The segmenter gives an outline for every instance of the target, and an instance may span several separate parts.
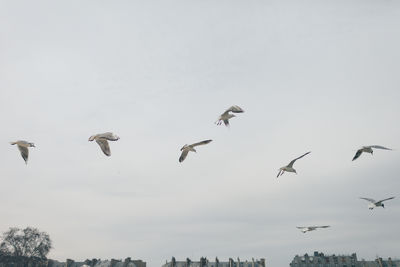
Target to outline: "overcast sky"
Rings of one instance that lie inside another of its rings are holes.
[[[0,1],[0,162],[0,232],[12,227],[33,226],[49,233],[54,245],[49,257],[58,260],[96,258],[106,259],[132,257],[146,261],[149,267],[156,267],[175,256],[177,260],[207,258],[266,258],[267,266],[287,266],[296,254],[312,253],[315,249],[325,253],[348,254],[356,252],[359,258],[399,257],[400,185],[400,104],[400,2],[395,0],[261,1],[212,0],[132,1]],[[122,138],[111,144],[112,157],[106,157],[95,142],[88,142],[89,136],[111,130]],[[213,123],[230,105],[238,105],[246,111],[232,119],[230,129]],[[210,144],[198,148],[198,153],[190,153],[183,163],[178,162],[181,146],[206,139],[214,139]],[[20,139],[35,143],[26,166],[17,148],[8,143]],[[394,151],[375,150],[374,155],[364,154],[356,161],[350,161],[360,146],[375,144],[391,147]],[[313,152],[295,163],[298,175],[287,173],[276,180],[277,170],[308,150]],[[381,199],[397,195],[382,208],[370,211],[362,197]],[[303,234],[295,226],[330,224],[331,228]]]

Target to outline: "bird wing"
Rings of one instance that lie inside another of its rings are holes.
[[[302,229],[307,229],[309,227],[297,227],[295,228]]]
[[[357,150],[357,151],[355,155],[352,160],[353,161],[360,157],[361,153],[362,154],[363,151],[364,150],[361,149]]]
[[[185,161],[183,160],[187,157],[189,150],[187,149],[183,149],[181,155],[179,159],[179,162]]]
[[[363,199],[368,201],[372,203],[375,203],[375,200],[370,198],[366,198],[360,197],[360,199]]]
[[[192,147],[199,146],[200,145],[204,145],[209,143],[213,140],[205,140],[203,141],[189,145]]]
[[[393,150],[389,148],[388,148],[378,145],[373,145],[369,147],[372,147],[370,148],[380,149],[389,150]]]
[[[118,136],[111,132],[107,132],[105,133],[100,134],[99,133],[98,138],[102,138],[106,139],[110,141],[116,141],[120,138]]]
[[[18,144],[19,145],[17,145],[22,157],[23,157],[23,158],[25,162],[26,163],[27,163],[29,154],[29,151],[27,147],[22,146]]]
[[[313,226],[316,228],[327,228],[331,226],[329,226]]]
[[[288,165],[288,167],[292,167],[295,161],[301,158],[310,153],[312,152],[310,151],[306,153],[297,158],[293,159]]]
[[[391,197],[386,199],[380,200],[377,202],[375,203],[380,203],[384,201],[390,200],[395,198],[396,197]]]
[[[235,113],[242,113],[245,111],[238,106],[236,105],[233,106],[232,106],[227,110]]]
[[[105,155],[110,156],[111,156],[111,153],[109,145],[107,140],[102,138],[97,138],[95,139],[98,144],[102,150]]]
[[[232,106],[225,111],[222,115],[222,116],[226,115],[230,112],[237,113],[242,113],[245,111],[239,107],[240,106],[235,105],[233,106]]]
[[[224,125],[225,123],[225,126],[229,127],[230,126],[229,121],[228,119],[224,120],[223,119]]]

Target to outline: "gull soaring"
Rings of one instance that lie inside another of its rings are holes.
[[[220,115],[218,119],[215,123],[218,125],[221,125],[222,123],[223,122],[228,128],[229,124],[229,119],[236,117],[235,115],[230,113],[230,112],[237,113],[242,113],[245,111],[238,106],[236,105],[233,106],[232,106],[228,109],[222,114]]]
[[[195,146],[204,145],[209,143],[213,140],[205,140],[203,141],[189,145],[185,144],[180,150],[182,151],[181,155],[179,159],[179,163],[180,162],[184,161],[187,156],[189,152],[189,151],[196,152],[197,152],[194,148]]]
[[[306,153],[297,158],[293,159],[288,165],[280,168],[278,173],[277,178],[282,175],[283,175],[285,171],[288,172],[293,172],[297,174],[296,170],[293,167],[293,163],[294,165],[295,161],[305,156],[310,153],[312,152],[310,151]]]
[[[120,139],[118,136],[111,132],[107,132],[105,133],[93,135],[90,137],[88,141],[92,141],[95,140],[98,144],[106,156],[111,156],[111,153],[108,141],[116,141]]]
[[[389,200],[394,199],[394,197],[392,197],[385,199],[377,201],[374,201],[376,200],[370,198],[366,198],[360,197],[360,199],[362,199],[366,200],[370,202],[368,205],[368,208],[371,210],[375,208],[376,207],[380,207],[384,208],[384,206],[383,202]]]
[[[19,141],[11,142],[10,143],[11,145],[15,145],[16,144],[21,154],[21,155],[25,162],[25,164],[27,164],[29,153],[28,147],[35,147],[34,143],[32,143],[22,140],[17,140]]]
[[[327,228],[331,226],[307,226],[305,227],[296,227],[299,229],[304,233],[308,232],[309,231],[313,231],[319,228]]]
[[[362,148],[358,149],[355,155],[352,160],[353,161],[360,157],[360,156],[363,152],[370,153],[373,155],[373,151],[372,148],[379,149],[388,150],[392,150],[392,149],[377,145],[372,145],[370,146],[363,146]]]

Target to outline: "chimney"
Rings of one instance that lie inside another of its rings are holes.
[[[66,267],[70,267],[74,264],[74,260],[71,259],[67,259],[66,262]]]
[[[229,258],[229,267],[234,267],[234,263],[232,258]]]

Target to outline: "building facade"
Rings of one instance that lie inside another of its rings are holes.
[[[355,253],[348,255],[325,255],[316,251],[313,255],[306,254],[302,256],[296,255],[293,260],[290,264],[291,267],[358,267],[357,262],[357,257]]]
[[[209,261],[207,258],[203,257],[198,261],[193,261],[188,258],[184,261],[176,261],[174,257],[173,256],[170,262],[166,262],[162,267],[265,267],[265,259],[263,258],[256,260],[252,259],[251,261],[245,260],[246,261],[241,261],[238,257],[236,261],[235,261],[231,258],[227,261],[221,261],[217,258],[216,257],[214,261]]]
[[[393,260],[390,257],[386,260],[383,259],[379,257],[374,261],[369,261],[361,260],[359,263],[361,264],[358,266],[363,267],[400,267],[400,260]]]
[[[358,262],[356,253],[349,255],[325,255],[316,251],[312,256],[306,254],[302,256],[296,255],[290,264],[290,267],[400,267],[400,260],[393,260],[389,258],[385,260],[381,258],[378,258],[374,261],[368,261],[362,260]]]

